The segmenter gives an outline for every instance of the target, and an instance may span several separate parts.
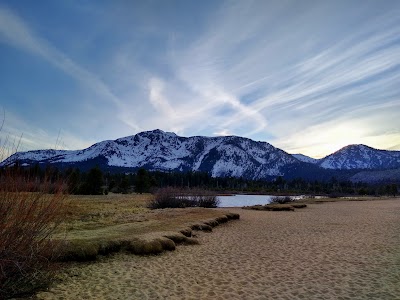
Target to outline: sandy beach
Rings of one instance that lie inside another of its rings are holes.
[[[37,293],[37,299],[400,299],[400,199],[389,200],[340,202],[308,205],[308,207],[294,212],[276,212],[229,209],[240,214],[242,219],[218,226],[210,233],[198,232],[199,245],[180,246],[174,251],[155,256],[139,256],[119,254],[88,264],[77,264],[59,276],[63,279],[55,284],[48,291]]]

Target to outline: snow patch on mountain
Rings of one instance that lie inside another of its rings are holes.
[[[349,145],[326,157],[320,160],[319,166],[326,169],[348,169],[346,170],[355,169],[390,169],[400,167],[400,151],[391,151],[374,149],[365,145]]]
[[[213,137],[180,137],[173,133],[167,133],[160,130],[155,130],[140,133],[111,141],[104,141],[93,145],[86,149],[70,151],[46,150],[32,151],[17,153],[3,161],[1,165],[9,165],[18,160],[18,161],[29,164],[40,163],[77,163],[101,157],[106,159],[108,166],[137,168],[144,167],[151,170],[176,171],[202,171],[209,172],[213,177],[225,176],[242,177],[260,179],[270,176],[283,175],[282,168],[289,164],[296,163],[297,160],[285,152],[265,142],[258,142],[245,138],[233,136]]]

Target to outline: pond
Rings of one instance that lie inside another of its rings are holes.
[[[255,205],[259,204],[264,205],[270,203],[271,196],[269,195],[234,195],[230,196],[218,196],[219,202],[220,200],[219,207],[239,207]]]
[[[225,196],[218,196],[218,198],[220,202],[218,207],[239,207],[257,205],[264,205],[270,203],[271,197],[274,197],[270,195],[249,195],[237,194],[239,195]],[[293,198],[297,199],[302,198],[302,196],[296,196]]]

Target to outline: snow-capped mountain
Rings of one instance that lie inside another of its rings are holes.
[[[374,149],[365,145],[349,145],[322,159],[318,163],[319,166],[325,169],[347,170],[354,169],[363,169],[378,170],[400,168],[400,151],[391,151]]]
[[[180,137],[173,133],[164,132],[159,130],[145,132],[111,141],[105,141],[97,143],[86,149],[73,151],[59,150],[41,150],[16,153],[1,163],[2,166],[12,164],[16,161],[23,165],[42,164],[76,164],[94,160],[98,163],[102,162],[108,166],[134,168],[134,169],[143,167],[150,170],[177,171],[205,171],[215,177],[242,177],[254,179],[262,179],[284,175],[284,168],[289,165],[298,164],[299,161],[287,153],[265,142],[258,142],[245,138],[235,136],[217,137]]]
[[[180,137],[173,133],[154,130],[114,140],[110,140],[97,143],[88,148],[81,150],[40,150],[16,153],[2,162],[0,166],[12,165],[17,161],[23,166],[34,165],[38,163],[44,166],[49,164],[64,168],[71,166],[86,169],[98,165],[105,170],[131,171],[142,167],[149,170],[172,171],[201,171],[206,172],[215,177],[241,177],[251,179],[271,179],[277,176],[285,176],[289,178],[298,178],[328,180],[333,176],[337,176],[342,179],[348,179],[361,170],[380,170],[400,168],[400,151],[377,150],[364,145],[350,145],[322,159],[315,159],[299,154],[292,155],[265,142],[258,142],[246,138],[234,136],[216,137]]]

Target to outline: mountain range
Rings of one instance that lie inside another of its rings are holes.
[[[39,150],[23,152],[18,152],[1,162],[0,166],[13,165],[17,160],[21,166],[42,165],[52,165],[63,168],[76,167],[85,170],[96,165],[105,171],[132,171],[142,168],[150,170],[187,172],[188,171],[204,171],[215,177],[240,177],[257,180],[262,179],[273,179],[280,175],[288,178],[297,178],[327,180],[334,176],[343,179],[363,181],[364,176],[359,176],[360,172],[369,172],[365,178],[372,178],[376,181],[383,180],[400,181],[399,172],[393,171],[400,168],[400,151],[379,150],[363,145],[350,145],[321,159],[314,159],[301,154],[290,154],[266,142],[254,141],[247,138],[235,136],[206,137],[202,136],[184,137],[179,136],[174,133],[156,130],[139,133],[135,135],[97,143],[88,148],[81,150]]]

